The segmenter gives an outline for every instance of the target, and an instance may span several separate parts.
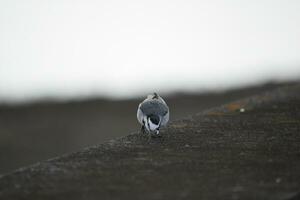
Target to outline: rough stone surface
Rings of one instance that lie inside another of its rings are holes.
[[[0,199],[145,199],[287,199],[300,199],[300,85],[295,85],[278,89],[264,94],[242,100],[203,112],[182,120],[172,122],[166,129],[162,130],[163,137],[155,139],[136,133],[96,146],[20,169],[10,174],[5,175],[0,178]]]

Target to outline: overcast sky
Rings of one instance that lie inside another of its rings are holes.
[[[300,78],[300,0],[252,0],[178,1],[153,0],[149,1],[135,0],[111,0],[107,1],[77,0],[0,0],[0,100],[18,100],[52,96],[69,98],[90,95],[102,95],[116,97],[128,97],[153,91],[197,90],[235,87],[262,82],[266,80],[284,80]]]

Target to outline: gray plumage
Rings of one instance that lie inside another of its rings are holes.
[[[141,104],[140,108],[144,115],[149,115],[154,114],[158,115],[163,116],[168,113],[168,107],[163,103],[157,99],[154,99],[150,101],[146,101]]]
[[[137,113],[137,118],[142,127],[143,132],[145,129],[149,132],[156,132],[157,135],[159,133],[159,129],[167,124],[169,120],[169,109],[166,103],[158,94],[154,93],[153,95],[148,95],[148,97],[141,103],[139,105]]]

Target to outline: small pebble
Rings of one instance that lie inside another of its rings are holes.
[[[281,182],[281,178],[276,178],[275,182],[276,180],[276,183],[280,183]]]
[[[240,112],[242,113],[246,111],[245,110],[244,108],[240,108]]]

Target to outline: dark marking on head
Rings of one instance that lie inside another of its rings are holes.
[[[160,121],[160,120],[159,116],[155,115],[151,114],[153,115],[149,115],[148,118],[150,118],[151,122],[154,124],[158,125]]]

